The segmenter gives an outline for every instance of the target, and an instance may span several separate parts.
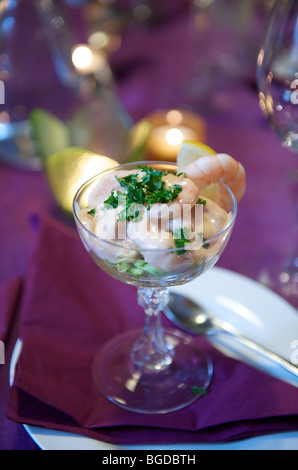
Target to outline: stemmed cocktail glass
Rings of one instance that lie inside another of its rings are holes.
[[[127,244],[114,239],[110,240],[99,235],[94,228],[92,210],[89,205],[90,195],[94,189],[105,177],[121,170],[138,170],[147,166],[158,171],[176,172],[177,168],[176,164],[159,162],[143,162],[122,165],[95,176],[81,187],[74,198],[73,209],[76,225],[84,246],[96,264],[108,274],[117,280],[138,287],[138,302],[145,310],[145,325],[143,331],[127,331],[102,345],[94,360],[92,370],[94,381],[100,392],[112,402],[125,409],[142,413],[165,413],[179,409],[191,403],[204,393],[209,385],[213,374],[212,360],[200,347],[196,338],[175,329],[163,329],[161,321],[161,314],[168,301],[169,287],[184,284],[203,274],[217,262],[229,239],[235,220],[237,209],[236,200],[228,187],[219,182],[220,190],[226,205],[227,219],[221,230],[209,239],[205,239],[201,234],[196,242],[191,245],[186,244],[165,249],[154,247],[142,249],[131,243]],[[205,207],[201,204],[202,216]]]

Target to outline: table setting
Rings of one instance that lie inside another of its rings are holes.
[[[37,30],[31,39],[40,47],[50,46],[47,54],[42,54],[22,64],[16,50],[27,23],[18,23],[33,6],[28,0],[14,3],[1,19],[0,54],[0,80],[4,85],[4,99],[0,103],[0,171],[2,202],[0,293],[0,370],[1,398],[0,450],[167,450],[298,450],[298,357],[297,226],[296,81],[298,72],[292,21],[281,21],[298,14],[295,2],[238,1],[234,10],[227,0],[216,0],[211,4],[180,0],[159,6],[150,1],[78,2],[49,2],[38,7],[27,26]],[[168,239],[146,246],[152,226],[141,233],[136,230],[155,217],[156,200],[174,211],[178,197],[189,197],[182,184],[194,191],[195,208],[209,217],[209,206],[221,211],[222,227],[207,237],[203,231],[191,241],[182,227],[177,241],[174,228],[164,230],[173,237],[174,246],[169,248]],[[198,196],[189,175],[198,170],[192,161],[180,164],[192,152],[199,155],[196,166],[224,161],[226,166],[237,164],[238,185],[224,172],[219,180],[211,178]],[[125,218],[128,238],[120,244],[106,240],[99,223],[112,223],[106,214],[117,212],[117,238]],[[15,62],[29,72],[24,100],[16,78],[7,73]],[[57,72],[52,88],[41,82],[50,69]],[[7,138],[8,123],[21,122],[16,136]],[[134,202],[121,206],[122,188]],[[174,180],[172,194],[163,183]],[[41,83],[31,81],[37,72]],[[109,192],[101,195],[105,182]],[[147,197],[148,208],[141,207]]]

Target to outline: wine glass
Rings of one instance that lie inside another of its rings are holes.
[[[272,8],[265,35],[264,43],[259,53],[257,64],[257,77],[259,93],[260,105],[272,127],[281,140],[283,146],[294,152],[298,152],[298,4],[297,0],[278,0]],[[265,275],[266,281],[271,287],[291,302],[298,306],[298,239],[297,235],[298,221],[298,200],[296,200],[296,222],[293,233],[293,245],[287,257],[281,253],[273,253],[264,260],[259,260],[259,266],[254,268],[260,274]],[[296,168],[292,173],[293,184],[298,181]]]
[[[202,111],[223,111],[227,106],[231,106],[231,102],[238,99],[236,92],[238,86],[250,81],[255,68],[255,59],[259,46],[261,38],[263,23],[268,7],[268,0],[191,0],[189,4],[190,8],[190,23],[189,28],[192,52],[189,56],[189,63],[190,77],[187,84],[187,92],[189,97],[199,105]]]
[[[110,239],[108,235],[99,233],[94,221],[94,209],[90,208],[90,194],[94,194],[94,188],[106,180],[107,176],[123,170],[131,170],[140,171],[140,168],[150,168],[160,172],[166,171],[171,173],[178,169],[174,163],[144,162],[125,164],[99,174],[81,186],[74,198],[73,209],[76,225],[83,244],[96,264],[109,275],[118,280],[137,287],[138,301],[145,311],[145,325],[143,331],[129,331],[117,336],[107,343],[103,345],[94,359],[92,370],[93,378],[99,391],[112,402],[125,409],[143,413],[165,413],[179,409],[191,403],[204,393],[210,383],[213,373],[213,366],[209,355],[203,351],[194,337],[175,329],[164,329],[161,320],[161,313],[167,304],[169,295],[169,287],[186,283],[203,274],[217,262],[228,241],[236,218],[237,204],[234,196],[227,186],[220,184],[221,193],[228,204],[226,216],[218,233],[206,240],[199,234],[199,240],[190,245],[162,248],[154,247],[154,236],[152,236],[152,247],[142,249],[126,238]],[[198,204],[202,211],[206,210],[203,204]],[[212,224],[217,222],[214,218],[208,222]],[[147,231],[143,236],[148,236]]]

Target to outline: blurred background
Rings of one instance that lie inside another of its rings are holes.
[[[268,10],[272,2],[268,0],[176,0],[172,1],[136,0],[40,0],[11,0],[0,2],[1,35],[0,40],[0,79],[4,85],[5,101],[0,110],[0,155],[2,159],[20,166],[40,169],[43,157],[67,147],[78,146],[122,160],[133,150],[127,136],[135,123],[158,109],[185,108],[201,114],[224,111],[229,107],[238,87],[244,84],[252,87],[255,82],[255,65]],[[45,136],[43,121],[55,131],[50,139]],[[205,130],[202,122],[200,139],[204,139]],[[144,124],[143,139],[147,138],[148,128]],[[48,111],[50,115],[36,111]],[[128,82],[131,90],[126,92]]]
[[[231,243],[221,261],[222,265],[255,278],[274,289],[274,282],[269,274],[274,269],[277,277],[286,269],[272,266],[272,253],[291,247],[292,270],[296,272],[295,284],[289,288],[297,298],[297,257],[293,253],[297,248],[297,222],[295,216],[297,193],[297,159],[272,129],[268,120],[273,107],[270,93],[261,94],[256,72],[271,14],[278,1],[271,0],[9,0],[0,2],[0,175],[3,194],[7,194],[12,213],[5,243],[3,278],[12,272],[22,271],[28,258],[27,249],[31,239],[25,216],[42,210],[63,218],[59,210],[70,214],[72,197],[79,184],[101,169],[101,154],[121,163],[142,160],[175,160],[182,140],[195,140],[208,145],[216,152],[229,153],[246,167],[248,185],[235,228],[235,244]],[[281,88],[280,96],[289,96],[289,83]],[[16,202],[20,197],[24,203],[22,213]],[[279,0],[285,9],[293,1]],[[268,251],[268,261],[260,262]]]

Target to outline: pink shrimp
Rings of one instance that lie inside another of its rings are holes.
[[[124,193],[126,192],[125,188],[122,188],[117,178],[122,178],[132,174],[140,173],[140,170],[119,170],[114,172],[109,173],[99,180],[96,185],[93,189],[90,195],[88,203],[89,207],[95,208],[99,205],[103,203],[111,194],[114,191],[120,190]]]
[[[242,164],[227,154],[215,154],[217,155],[204,156],[186,166],[183,170],[192,181],[202,190],[211,183],[217,183],[221,181],[227,185],[233,193],[238,203],[243,196],[245,191],[246,181],[245,171]]]
[[[186,212],[188,207],[190,211],[195,204],[198,200],[199,196],[199,189],[197,185],[189,179],[182,177],[170,173],[162,177],[166,187],[168,189],[174,186],[175,184],[180,186],[183,190],[179,194],[175,200],[169,203],[159,203],[153,204],[150,210],[150,217],[163,219],[164,218],[174,218],[181,217],[183,209]]]

